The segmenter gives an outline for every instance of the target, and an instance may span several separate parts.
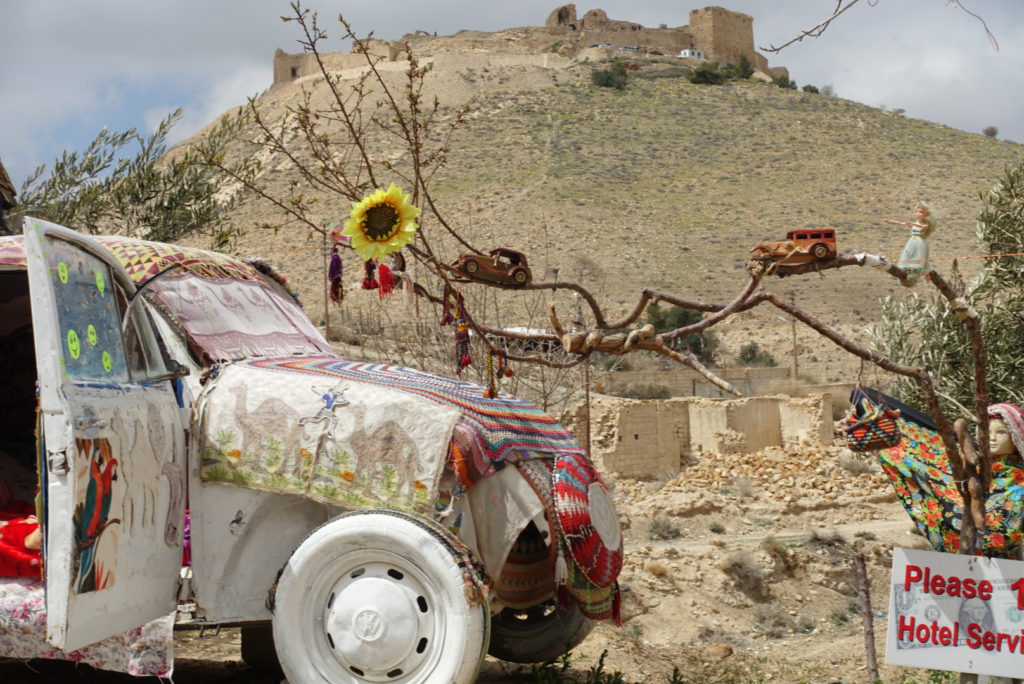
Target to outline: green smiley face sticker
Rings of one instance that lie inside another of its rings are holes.
[[[106,350],[102,354],[102,362],[104,370],[109,373],[111,371],[112,363],[110,355]]]
[[[96,346],[98,338],[97,333],[95,327],[91,324],[89,324],[87,330],[87,340],[91,346]]]
[[[68,267],[66,263],[60,262],[58,265],[58,276],[62,284],[66,284],[68,280]]]
[[[80,341],[75,330],[71,329],[67,331],[67,344],[69,352],[72,358],[77,360],[79,358],[81,350],[80,345]]]
[[[105,291],[105,281],[103,273],[100,271],[95,271],[95,277],[96,285],[99,292],[102,293]]]

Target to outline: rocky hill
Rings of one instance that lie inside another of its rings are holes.
[[[641,288],[649,285],[692,299],[725,303],[746,282],[745,262],[753,244],[780,239],[793,227],[836,226],[840,253],[871,252],[896,257],[907,237],[905,229],[881,223],[884,218],[910,219],[916,202],[926,200],[937,208],[939,229],[930,241],[935,267],[948,272],[953,258],[975,256],[974,220],[979,208],[978,192],[990,187],[1006,165],[1020,160],[1023,147],[835,97],[782,89],[761,81],[731,82],[722,86],[693,85],[684,77],[695,62],[657,57],[628,59],[630,79],[623,91],[592,85],[593,50],[576,60],[548,53],[518,60],[479,51],[450,51],[425,60],[432,66],[424,85],[425,101],[440,100],[442,122],[453,117],[454,108],[469,104],[467,121],[448,142],[448,163],[432,182],[440,210],[477,248],[509,247],[525,251],[536,274],[552,266],[590,286],[613,319],[631,309]],[[908,291],[874,271],[855,269],[767,280],[763,284],[863,342],[884,296],[907,297]],[[320,242],[293,225],[273,234],[253,232],[252,226],[280,220],[279,211],[254,201],[246,203],[234,216],[235,226],[249,233],[235,247],[242,254],[257,252],[276,260],[298,285],[314,319],[322,319],[324,258]],[[723,344],[718,361],[735,365],[738,346],[754,338],[783,360],[793,349],[790,323],[768,310],[744,314],[717,328]],[[378,302],[376,293],[357,289],[362,274],[358,259],[346,256],[347,299],[333,319],[342,318],[350,339],[368,332],[359,322],[406,316],[410,306]],[[821,381],[849,379],[854,367],[847,356],[806,330],[799,330],[800,366]],[[312,75],[279,85],[260,97],[259,106],[276,122],[310,90],[314,104],[325,102],[324,78]],[[492,321],[504,326],[545,327],[544,298],[496,296]],[[281,193],[294,178],[285,159],[265,157],[265,179]],[[371,140],[373,155],[399,163],[406,153],[394,140]],[[327,196],[320,206],[324,225],[347,214],[348,204]],[[385,78],[399,84],[405,62],[385,62]],[[446,258],[455,259],[460,246],[440,243]],[[340,71],[343,86],[359,73],[353,69]],[[970,258],[960,265],[969,274],[981,261]],[[560,310],[572,311],[572,300],[560,302]]]

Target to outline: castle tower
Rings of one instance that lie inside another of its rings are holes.
[[[708,59],[736,64],[741,56],[746,56],[755,68],[767,72],[768,68],[767,60],[754,50],[753,29],[753,18],[748,15],[728,10],[718,6],[711,6],[690,11],[689,28],[692,33],[696,47],[703,50]]]

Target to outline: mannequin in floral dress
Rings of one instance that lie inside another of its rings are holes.
[[[912,422],[900,420],[903,435],[899,445],[878,454],[883,470],[889,477],[905,509],[935,550],[959,553],[959,533],[963,509],[963,501],[955,484],[942,441],[937,433]],[[986,528],[981,540],[980,553],[989,557],[1018,558],[1024,534],[1024,461],[1020,458],[1024,450],[1024,410],[1013,404],[1001,403],[989,406],[989,448],[992,476],[985,507]]]

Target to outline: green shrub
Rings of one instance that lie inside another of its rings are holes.
[[[647,322],[654,326],[655,334],[660,334],[699,322],[703,317],[700,312],[684,309],[674,306],[663,308],[656,304],[648,307],[646,314]],[[719,345],[717,338],[709,330],[669,340],[669,346],[678,350],[687,350],[693,353],[702,363],[709,365],[714,362],[715,354]]]
[[[601,87],[615,88],[622,91],[626,86],[629,78],[624,64],[620,61],[616,60],[608,69],[600,70],[595,70],[591,72],[591,79],[594,84]]]
[[[705,62],[696,68],[690,76],[689,81],[695,84],[719,85],[725,82],[729,79],[729,74],[721,71],[717,62]]]
[[[750,78],[754,73],[755,69],[747,56],[743,55],[739,59],[737,64],[732,69],[735,78],[743,80]]]
[[[773,79],[772,83],[778,87],[787,89],[796,90],[797,86],[796,82],[784,75],[780,75]]]
[[[768,351],[761,348],[757,343],[752,341],[741,347],[739,354],[739,359],[742,364],[749,366],[759,366],[776,367],[777,363],[773,356]]]
[[[819,89],[815,86],[810,84],[806,84],[806,85],[802,87],[802,91],[808,93],[819,94]]]

